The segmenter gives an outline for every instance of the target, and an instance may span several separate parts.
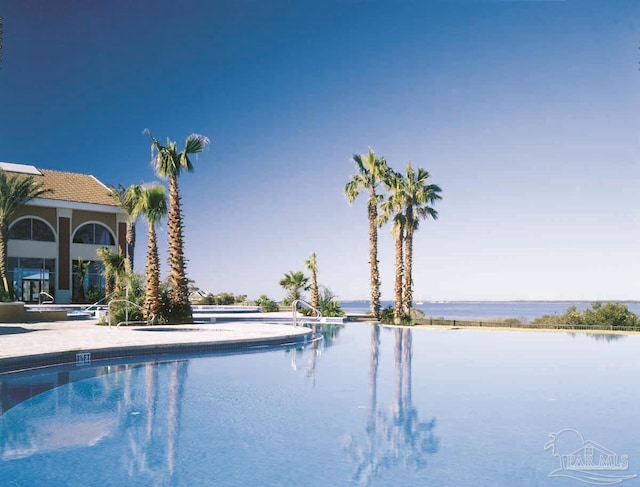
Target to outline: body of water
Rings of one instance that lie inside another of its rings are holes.
[[[574,305],[581,311],[591,306],[591,302],[545,302],[539,301],[497,302],[453,302],[430,302],[416,303],[415,308],[422,310],[427,317],[452,319],[497,318],[515,318],[522,321],[531,320],[546,314],[563,314],[569,306]],[[365,313],[369,311],[369,301],[342,301],[341,306],[346,312],[357,313]],[[633,312],[640,315],[640,303],[623,303]],[[393,301],[382,301],[382,308],[393,305]]]
[[[594,472],[609,483],[640,474],[640,447],[636,433],[640,420],[636,412],[640,391],[635,386],[640,365],[640,336],[604,336],[562,333],[384,328],[362,322],[324,328],[326,340],[301,349],[275,350],[254,354],[201,356],[162,362],[60,368],[37,373],[0,375],[0,485],[13,486],[332,486],[563,486],[581,485],[576,477],[595,473],[567,469],[565,455],[607,455],[605,468]]]

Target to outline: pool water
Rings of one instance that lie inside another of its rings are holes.
[[[163,362],[58,369],[37,374],[0,375],[0,486],[286,486],[423,486],[493,486],[584,485],[575,477],[585,472],[560,471],[574,476],[548,476],[561,468],[562,448],[590,447],[617,454],[615,466],[628,454],[628,469],[602,468],[597,475],[625,477],[625,486],[639,483],[640,463],[637,375],[640,368],[640,336],[602,336],[561,333],[460,330],[392,329],[365,324],[328,327],[324,346],[312,345],[304,349],[282,349],[253,354],[204,356]],[[553,434],[568,429],[580,434],[560,434],[557,450],[544,448]]]

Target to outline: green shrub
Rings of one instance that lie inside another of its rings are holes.
[[[583,317],[584,324],[594,327],[604,328],[603,327],[613,329],[618,328],[635,327],[639,325],[639,320],[638,316],[628,310],[626,306],[620,303],[611,302],[604,304],[595,301],[590,309],[585,310]]]
[[[561,315],[545,315],[532,321],[532,324],[549,325],[556,325],[583,326],[601,329],[631,328],[640,326],[640,319],[623,304],[611,302],[604,304],[595,301],[590,308],[581,313],[575,306],[569,307],[565,313]]]
[[[513,318],[508,318],[502,321],[506,325],[513,326],[517,326],[521,325],[521,321],[517,319]]]
[[[380,322],[384,324],[394,324],[394,311],[393,307],[389,306],[385,308],[381,311],[381,313]]]
[[[322,304],[321,309],[322,315],[326,317],[341,317],[345,315],[345,314],[340,305],[335,299],[330,301]]]
[[[260,306],[262,312],[275,312],[279,311],[279,307],[276,302],[275,302],[265,295],[261,295],[254,303],[255,306]]]
[[[104,290],[97,286],[91,284],[88,288],[85,294],[87,303],[93,304],[103,299],[104,297]]]
[[[0,302],[11,302],[12,300],[10,294],[5,291],[5,290],[0,288]]]

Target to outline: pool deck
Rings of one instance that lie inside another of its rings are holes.
[[[302,327],[294,327],[283,322],[285,316],[272,316],[275,322],[268,323],[270,317],[263,314],[260,321],[240,321],[242,317],[237,316],[238,321],[221,323],[155,326],[98,326],[96,320],[7,324],[0,324],[0,373],[76,362],[80,360],[101,360],[139,356],[224,351],[241,351],[257,347],[278,346],[295,343],[306,343],[311,337],[311,329]]]

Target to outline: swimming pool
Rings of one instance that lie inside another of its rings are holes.
[[[255,354],[201,356],[163,362],[125,363],[94,367],[69,367],[39,373],[2,375],[0,387],[0,485],[19,486],[49,485],[88,486],[126,485],[229,486],[330,486],[350,485],[395,486],[443,485],[447,486],[582,485],[574,478],[549,475],[561,468],[562,447],[544,449],[554,434],[570,429],[581,434],[583,448],[594,445],[615,453],[620,467],[622,455],[628,455],[628,469],[602,469],[598,474],[619,477],[640,474],[640,445],[637,440],[639,392],[637,388],[639,335],[604,337],[563,333],[458,330],[392,329],[364,324],[328,327],[326,345],[281,349]],[[577,475],[584,471],[560,471]]]

